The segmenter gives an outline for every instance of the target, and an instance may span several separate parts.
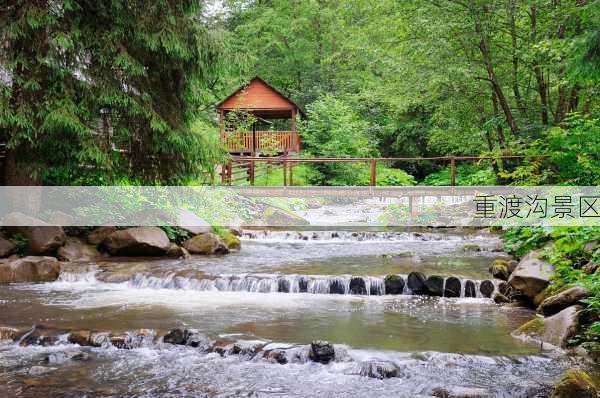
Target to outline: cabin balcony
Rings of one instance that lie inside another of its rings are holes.
[[[244,154],[280,154],[299,153],[300,149],[300,138],[297,131],[243,131],[239,132],[226,132],[222,133],[221,138],[222,143],[229,153]]]

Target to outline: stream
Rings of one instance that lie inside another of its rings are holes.
[[[398,397],[431,396],[437,387],[473,396],[524,397],[546,396],[552,383],[571,363],[571,358],[510,337],[511,332],[534,316],[526,309],[497,305],[480,291],[483,281],[490,279],[487,269],[494,259],[507,257],[499,251],[498,237],[486,234],[324,231],[244,231],[241,250],[225,256],[195,257],[183,260],[147,259],[114,260],[66,267],[56,283],[0,285],[0,325],[21,328],[42,325],[58,329],[130,332],[144,329],[148,337],[126,350],[109,347],[79,347],[60,337],[56,345],[22,347],[10,341],[0,341],[0,396],[138,396],[142,397],[171,396],[286,396],[303,397],[326,396],[359,396]],[[285,364],[272,363],[253,355],[221,355],[192,347],[167,344],[154,336],[174,328],[194,329],[213,340],[225,339],[250,344],[289,349],[309,344],[314,340],[327,340],[336,347],[336,360],[327,364],[314,363],[301,355]],[[443,277],[445,290],[454,282],[458,297],[431,297],[414,294],[406,285],[399,294],[386,294],[385,275],[398,275],[405,280],[412,271]],[[364,376],[364,365],[377,360],[393,363],[398,369],[397,377],[382,379]],[[68,359],[71,352],[84,353],[85,360]]]

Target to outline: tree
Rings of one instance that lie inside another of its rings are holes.
[[[205,100],[207,82],[212,81],[219,72],[219,51],[214,39],[205,28],[201,18],[202,2],[188,0],[153,1],[145,0],[87,0],[36,1],[8,0],[0,15],[0,42],[5,43],[0,49],[0,59],[9,78],[0,84],[0,128],[9,144],[5,170],[5,183],[9,185],[36,184],[44,182],[67,183],[78,182],[101,183],[120,175],[130,175],[144,182],[173,181],[186,174],[198,172],[199,166],[209,164],[218,151],[206,151],[203,134],[190,128]],[[125,153],[113,151],[115,142],[124,144]]]

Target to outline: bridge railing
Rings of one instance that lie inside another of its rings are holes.
[[[449,186],[457,186],[457,162],[464,161],[499,160],[521,160],[529,158],[539,159],[548,157],[544,155],[529,156],[521,155],[502,155],[500,156],[451,156],[429,157],[389,157],[367,158],[336,158],[332,157],[310,158],[302,158],[286,156],[274,157],[233,156],[222,168],[222,184],[231,185],[236,182],[245,181],[251,185],[255,184],[258,169],[262,166],[270,166],[274,165],[281,166],[283,175],[283,186],[293,185],[293,166],[300,164],[320,164],[343,163],[361,163],[369,165],[369,186],[377,186],[377,167],[378,163],[431,161],[447,163],[450,167]],[[239,174],[240,169],[245,170],[245,174]],[[238,170],[235,174],[232,170]]]

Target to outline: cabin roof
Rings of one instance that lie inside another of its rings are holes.
[[[256,76],[247,84],[242,86],[223,100],[217,105],[217,109],[227,111],[237,109],[241,109],[249,111],[260,117],[269,118],[285,118],[290,116],[292,110],[303,113],[299,106],[261,78]]]

